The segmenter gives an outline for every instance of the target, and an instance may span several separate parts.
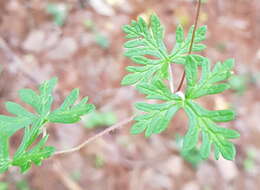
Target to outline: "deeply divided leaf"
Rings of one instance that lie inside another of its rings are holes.
[[[229,84],[224,80],[227,80],[231,75],[231,69],[232,69],[234,65],[234,61],[233,59],[229,59],[223,62],[224,63],[219,62],[215,65],[212,71],[210,69],[210,62],[206,58],[201,60],[199,64],[194,61],[191,56],[187,56],[185,66],[186,77],[187,83],[187,87],[186,94],[187,98],[191,98],[193,99],[198,98],[202,96],[213,94],[221,93],[229,88]],[[199,81],[197,77],[198,69],[198,65],[202,66],[202,72],[200,80]]]
[[[176,34],[176,45],[172,53],[169,53],[164,43],[164,28],[161,23],[158,17],[154,14],[152,14],[149,23],[146,23],[140,16],[136,21],[132,21],[131,25],[124,25],[123,30],[126,34],[126,38],[129,40],[123,45],[126,49],[125,55],[141,66],[135,67],[128,67],[127,70],[132,73],[127,75],[123,78],[121,85],[132,85],[137,84],[141,82],[147,82],[157,80],[166,79],[169,75],[168,70],[169,64],[176,63],[182,63],[188,51],[190,45],[191,39],[191,34],[193,29],[191,27],[190,33],[185,40],[183,28],[180,26],[177,27]],[[206,48],[203,44],[199,44],[205,37],[206,27],[200,27],[196,32],[195,39],[195,43],[193,47],[193,51],[197,52],[202,50]]]
[[[57,109],[53,111],[51,109],[53,101],[53,97],[52,93],[57,81],[56,77],[44,83],[39,86],[39,92],[36,92],[30,89],[23,89],[19,91],[20,99],[32,107],[36,111],[31,112],[19,104],[12,102],[6,102],[6,110],[14,116],[10,116],[0,115],[0,173],[4,172],[11,166],[16,166],[20,167],[21,171],[24,172],[30,168],[32,164],[40,165],[44,159],[46,159],[54,153],[55,149],[54,147],[46,146],[48,135],[44,127],[45,124],[49,122],[56,123],[74,123],[79,121],[81,117],[94,109],[93,104],[87,104],[87,98],[83,98],[79,103],[75,104],[79,95],[79,89],[74,89],[64,101],[62,105]],[[24,135],[20,144],[14,154],[13,158],[10,158],[9,153],[9,143],[10,137],[14,135],[17,131],[23,129]]]
[[[184,109],[187,114],[189,118],[189,129],[184,139],[183,148],[183,152],[187,152],[193,149],[196,145],[199,137],[199,133],[202,133],[202,143],[200,151],[202,158],[208,158],[210,153],[211,145],[213,145],[218,153],[217,154],[221,153],[224,158],[229,160],[233,160],[236,154],[236,151],[233,144],[228,140],[231,139],[240,137],[239,133],[233,130],[225,128],[219,126],[214,122],[225,122],[234,119],[234,112],[230,110],[209,111],[203,108],[196,103],[191,100],[186,100],[185,103]]]
[[[218,62],[212,69],[209,59],[194,53],[204,50],[207,47],[201,43],[206,37],[207,26],[201,26],[194,32],[194,25],[189,30],[186,37],[184,28],[179,24],[176,29],[175,43],[171,52],[169,52],[164,44],[164,28],[156,15],[152,15],[148,24],[141,17],[136,21],[132,21],[131,25],[126,25],[123,29],[128,40],[125,44],[126,51],[125,55],[135,62],[139,66],[130,66],[126,68],[130,73],[123,78],[122,85],[136,85],[137,90],[141,93],[145,95],[147,99],[153,99],[161,102],[153,104],[141,103],[136,104],[136,108],[144,113],[135,118],[136,122],[131,129],[131,134],[138,134],[144,132],[147,137],[164,131],[168,126],[172,118],[179,109],[183,109],[188,116],[189,122],[189,127],[184,138],[182,154],[187,155],[200,144],[200,153],[202,158],[208,158],[212,149],[214,149],[215,157],[217,160],[220,154],[226,159],[233,160],[236,152],[234,144],[229,140],[240,136],[237,131],[218,126],[216,122],[226,122],[235,119],[235,112],[231,110],[220,110],[210,111],[198,105],[194,100],[203,96],[221,93],[230,87],[226,81],[231,75],[234,64],[234,59],[229,59],[223,62]],[[185,70],[186,86],[185,92],[181,92],[173,93],[164,82],[171,83],[169,70],[171,69],[170,65],[171,63],[174,70],[174,64],[182,64]]]
[[[133,134],[137,134],[142,132],[145,131],[145,136],[148,137],[152,135],[152,134],[156,134],[160,133],[165,130],[168,126],[168,125],[172,118],[175,114],[180,108],[180,105],[176,103],[172,102],[166,102],[168,103],[160,104],[152,104],[140,103],[136,104],[136,108],[147,113],[140,116],[138,116],[134,119],[137,121],[133,126],[131,130],[132,135]]]

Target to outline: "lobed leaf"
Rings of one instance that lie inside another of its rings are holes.
[[[136,104],[136,108],[143,111],[147,112],[148,113],[142,115],[135,118],[136,122],[133,126],[131,130],[132,135],[133,134],[137,134],[141,133],[145,130],[145,136],[148,137],[152,135],[152,134],[156,134],[160,133],[165,130],[168,126],[168,125],[172,118],[175,114],[180,108],[181,106],[178,104],[171,102],[167,102],[163,104],[154,104],[140,103]]]
[[[13,167],[14,166],[18,166],[21,168],[21,172],[23,173],[25,172],[31,167],[32,163],[36,164],[37,165],[41,165],[42,161],[43,160],[48,158],[53,154],[55,150],[54,147],[45,146],[45,144],[48,138],[48,136],[46,136],[40,140],[37,145],[34,146],[31,150],[20,153],[19,156],[15,156],[12,162]]]
[[[228,140],[231,139],[240,137],[239,133],[234,130],[229,129],[220,127],[214,123],[217,121],[228,121],[234,118],[234,114],[231,110],[210,111],[206,110],[191,100],[186,100],[185,102],[184,109],[187,114],[189,118],[190,123],[189,125],[189,129],[184,138],[183,149],[184,152],[188,152],[195,147],[198,141],[199,133],[200,131],[202,134],[202,144],[200,150],[201,155],[204,159],[208,158],[210,153],[211,145],[214,145],[215,151],[215,157],[219,159],[219,152],[226,159],[233,160],[236,154],[235,146]]]
[[[171,53],[170,58],[172,61],[173,62],[178,64],[182,64],[185,62],[181,61],[180,63],[180,58],[182,61],[184,57],[185,58],[189,51],[192,37],[193,29],[194,31],[194,26],[192,26],[189,30],[188,34],[186,38],[184,36],[184,32],[182,26],[178,25],[176,29],[176,43]],[[192,47],[192,52],[197,52],[202,51],[207,47],[204,45],[199,43],[204,40],[205,40],[206,36],[206,32],[207,30],[206,26],[201,26],[203,27],[198,28],[195,33],[194,40]]]
[[[203,108],[194,102],[193,100],[202,96],[220,93],[229,88],[229,84],[225,82],[231,75],[231,70],[234,65],[234,60],[229,59],[221,63],[217,63],[212,70],[208,58],[193,53],[203,51],[206,47],[202,42],[206,37],[207,26],[200,27],[194,32],[194,25],[190,28],[185,38],[183,26],[179,25],[176,29],[176,43],[170,54],[163,43],[164,35],[164,28],[161,24],[159,18],[155,15],[150,16],[150,23],[146,23],[141,17],[136,21],[132,21],[131,25],[126,25],[123,29],[126,34],[126,38],[130,40],[125,43],[126,55],[139,66],[128,66],[126,70],[132,73],[125,76],[122,81],[122,85],[136,85],[137,90],[141,93],[145,94],[147,99],[154,99],[162,101],[164,103],[157,104],[137,103],[136,108],[146,113],[135,117],[136,122],[131,129],[131,134],[138,134],[144,132],[147,137],[153,134],[161,132],[166,129],[171,119],[180,108],[183,108],[188,116],[189,122],[189,128],[184,138],[183,145],[183,154],[187,154],[194,150],[201,136],[202,143],[200,149],[200,153],[203,159],[208,158],[210,154],[211,148],[214,148],[215,154],[215,158],[218,159],[220,154],[225,158],[231,160],[235,158],[235,146],[228,140],[239,137],[238,132],[218,126],[215,122],[226,122],[234,119],[235,113],[231,110],[221,110],[211,111]],[[169,68],[172,63],[181,64],[184,66],[187,85],[184,96],[182,92],[172,93],[169,89],[163,82],[169,78]],[[193,44],[191,45],[193,33],[195,34]]]
[[[0,134],[0,173],[2,173],[9,169],[10,164],[9,153],[9,138],[8,136],[1,133]]]
[[[77,105],[75,103],[79,95],[79,90],[75,89],[68,95],[60,107],[54,111],[51,111],[53,100],[52,92],[57,82],[56,77],[40,85],[38,93],[30,89],[23,89],[18,92],[22,101],[28,104],[35,109],[35,113],[31,113],[22,106],[13,102],[6,102],[6,107],[7,111],[16,116],[12,117],[3,115],[0,115],[0,173],[4,172],[11,166],[16,166],[20,167],[22,172],[26,171],[31,167],[32,163],[38,165],[42,164],[42,160],[46,159],[52,155],[55,149],[45,145],[48,138],[47,134],[43,133],[43,128],[47,122],[68,123],[74,123],[79,121],[81,117],[94,109],[93,105],[87,103],[87,98],[83,98]],[[9,156],[9,142],[10,138],[14,133],[24,128],[24,136],[12,159]],[[34,144],[36,140],[38,143]],[[39,136],[43,134],[43,137]]]
[[[231,68],[232,70],[234,64],[234,60],[230,59],[226,60],[224,63],[220,63],[220,62],[216,64],[212,71],[210,71],[210,64],[208,60],[204,58],[204,61],[199,61],[202,68],[202,72],[201,79],[198,81],[197,77],[198,69],[196,62],[196,61],[189,56],[187,56],[185,66],[186,77],[187,83],[186,96],[189,98],[194,99],[198,98],[202,96],[220,93],[230,88],[230,85],[227,83],[218,83],[228,79],[231,75]]]
[[[184,37],[184,31],[182,26],[180,25],[178,25],[176,29],[176,43],[182,43],[183,42],[185,38]]]
[[[53,112],[49,115],[48,120],[53,123],[75,123],[81,120],[81,116],[85,115],[90,112],[94,110],[95,108],[93,105],[84,103],[85,104],[78,104],[68,109],[64,110],[58,110]]]
[[[132,39],[128,41],[123,45],[126,49],[125,55],[131,59],[135,62],[144,66],[139,69],[135,68],[128,69],[128,71],[134,73],[125,76],[120,84],[125,85],[130,85],[137,84],[144,81],[148,81],[155,77],[159,78],[163,78],[167,77],[167,72],[166,74],[165,69],[171,61],[169,59],[168,53],[163,41],[164,35],[164,29],[160,22],[159,18],[154,14],[150,18],[150,22],[148,25],[140,16],[137,21],[132,21],[131,25],[127,25],[123,27],[123,31],[127,34],[126,39]]]
[[[175,94],[172,94],[168,87],[166,87],[162,81],[158,80],[150,84],[144,83],[140,83],[142,84],[137,85],[137,90],[142,93],[145,94],[148,99],[156,99],[168,101],[171,100],[176,100],[176,101],[180,100],[180,97]]]
[[[146,66],[133,67],[127,68],[128,71],[132,73],[125,76],[120,84],[125,85],[135,85],[144,82],[149,82],[157,80],[167,79],[169,76],[169,64],[175,63],[180,64],[185,64],[185,58],[187,55],[191,41],[191,38],[194,27],[190,28],[187,38],[185,40],[183,27],[179,25],[176,30],[176,44],[171,54],[169,54],[163,41],[164,39],[164,28],[161,23],[158,17],[154,13],[150,18],[150,22],[146,23],[141,17],[136,21],[132,21],[132,23],[123,27],[123,30],[126,34],[126,38],[130,40],[123,45],[126,49],[125,54],[128,57],[138,64],[144,65]],[[205,39],[206,27],[204,26],[195,31],[195,41],[193,45],[192,51],[195,52],[201,51],[206,48],[206,46],[198,43]]]

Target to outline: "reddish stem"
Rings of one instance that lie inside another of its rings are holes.
[[[198,22],[199,15],[200,11],[201,4],[201,0],[199,0],[197,6],[196,17],[194,25],[194,27],[192,35],[191,43],[190,45],[188,54],[191,54],[192,50],[192,48],[194,41],[195,34]],[[182,75],[181,80],[176,91],[176,92],[180,91],[184,82],[185,76],[186,75],[185,72],[185,70]]]

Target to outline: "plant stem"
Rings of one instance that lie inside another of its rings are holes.
[[[201,0],[198,0],[196,15],[194,26],[194,27],[192,35],[191,43],[189,49],[188,55],[191,54],[192,50],[192,48],[194,40],[195,34],[197,27],[198,21],[200,10],[201,4]],[[181,80],[177,89],[176,92],[180,91],[184,82],[185,76],[186,75],[185,72],[185,70],[182,75]]]
[[[173,94],[174,92],[174,82],[172,68],[171,64],[169,64],[169,68],[168,68],[170,77],[169,80],[170,89]]]
[[[88,144],[105,135],[112,131],[121,127],[132,121],[135,116],[132,116],[128,118],[110,127],[95,135],[91,137],[79,145],[73,148],[72,148],[65,150],[58,151],[53,154],[56,155],[57,155],[69,153],[73,152],[78,151]]]

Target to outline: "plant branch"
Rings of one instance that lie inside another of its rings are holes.
[[[110,127],[95,135],[91,137],[79,145],[73,148],[72,148],[65,150],[58,151],[53,154],[56,155],[57,155],[69,153],[73,152],[78,151],[84,147],[85,146],[89,144],[99,138],[107,134],[112,131],[121,127],[132,121],[135,116],[132,116],[128,118],[114,125],[113,125]]]
[[[192,32],[192,37],[190,45],[188,54],[191,54],[192,50],[192,48],[194,40],[196,30],[198,22],[199,16],[201,5],[201,0],[198,0],[197,6],[196,15],[194,26],[193,33]],[[177,89],[176,92],[180,91],[184,82],[185,76],[186,75],[185,72],[185,70],[182,75],[181,80]]]

